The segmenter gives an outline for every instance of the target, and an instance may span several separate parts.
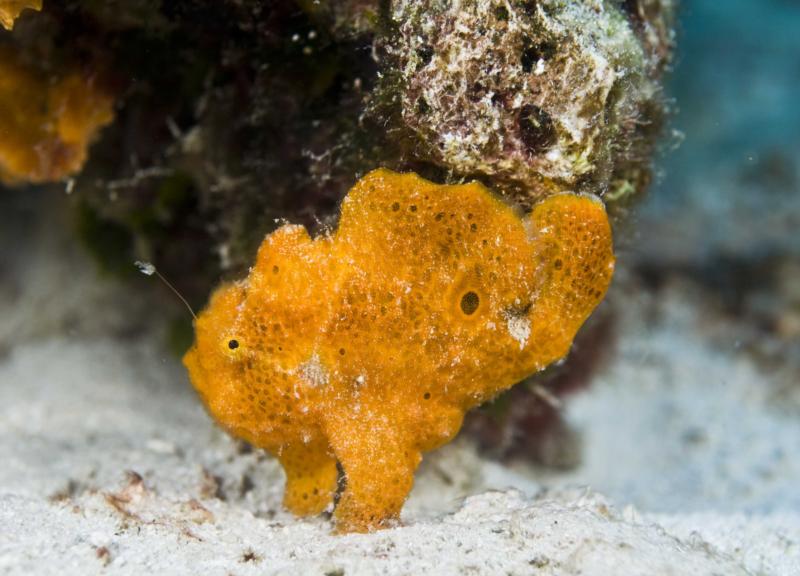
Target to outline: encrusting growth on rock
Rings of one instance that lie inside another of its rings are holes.
[[[379,169],[363,177],[344,199],[337,231],[313,240],[302,226],[286,225],[266,237],[247,279],[220,287],[196,323],[196,342],[184,359],[192,381],[212,416],[229,432],[277,455],[287,474],[285,506],[298,515],[313,515],[330,508],[337,486],[337,461],[344,471],[346,486],[334,512],[339,532],[366,531],[391,525],[398,517],[422,454],[449,442],[459,430],[465,412],[567,354],[576,332],[602,299],[611,280],[614,264],[611,231],[603,204],[589,195],[560,194],[545,199],[523,218],[479,184],[438,185],[416,176]]]
[[[0,26],[7,29],[13,28],[14,22],[24,9],[42,10],[42,0],[0,0]]]
[[[492,183],[493,188],[527,207],[552,194],[564,191],[592,191],[618,199],[642,190],[649,179],[649,160],[655,136],[659,133],[664,104],[658,81],[670,55],[673,41],[670,24],[674,10],[673,0],[545,0],[509,2],[505,0],[464,0],[460,2],[420,2],[416,0],[391,1],[392,35],[386,38],[386,61],[392,64],[379,81],[376,102],[389,102],[401,119],[398,127],[412,143],[407,154],[460,175],[480,175]]]
[[[79,171],[86,159],[88,147],[100,129],[113,119],[114,98],[99,86],[96,78],[76,72],[68,72],[54,81],[45,74],[40,74],[26,67],[15,55],[14,50],[0,46],[0,182],[11,184],[21,182],[40,183],[61,180]]]

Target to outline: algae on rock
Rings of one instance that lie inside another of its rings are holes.
[[[558,191],[618,192],[622,185],[638,192],[646,182],[652,144],[661,109],[659,75],[669,54],[671,34],[656,32],[667,28],[672,8],[667,2],[636,2],[543,0],[539,2],[496,0],[467,0],[460,2],[424,2],[401,0],[393,2],[391,16],[396,34],[388,41],[385,60],[391,64],[377,91],[385,100],[400,107],[399,128],[408,135],[407,153],[415,159],[436,164],[453,177],[481,177],[525,206]]]
[[[119,260],[144,259],[153,262],[199,305],[222,274],[238,275],[245,270],[262,238],[283,218],[318,229],[328,227],[344,194],[360,176],[377,167],[415,172],[445,184],[477,179],[525,208],[546,195],[565,190],[597,193],[610,205],[625,197],[635,197],[649,181],[650,163],[664,108],[659,79],[671,59],[673,0],[463,0],[459,2],[396,0],[261,0],[247,3],[137,0],[115,5],[82,0],[51,3],[10,32],[0,31],[0,43],[55,74],[64,62],[81,61],[88,70],[103,69],[117,87],[116,120],[102,132],[72,190],[81,214],[129,236]]]

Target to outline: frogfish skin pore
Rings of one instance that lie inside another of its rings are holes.
[[[344,199],[337,231],[312,239],[302,226],[285,225],[266,237],[247,279],[219,287],[196,322],[196,342],[184,358],[191,380],[212,416],[228,432],[276,455],[287,475],[284,505],[298,515],[314,515],[332,507],[338,479],[337,461],[344,472],[345,486],[334,512],[338,532],[367,531],[393,524],[411,488],[421,454],[449,442],[459,430],[465,412],[566,355],[578,329],[602,299],[613,275],[614,259],[610,226],[602,203],[594,197],[566,194],[549,197],[522,218],[480,184],[438,185],[416,176],[379,169],[361,178]]]

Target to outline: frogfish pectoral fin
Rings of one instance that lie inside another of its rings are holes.
[[[566,355],[577,331],[603,299],[612,279],[615,261],[611,228],[604,205],[598,198],[587,195],[561,194],[548,198],[535,206],[526,223],[538,254],[537,274],[541,275],[540,286],[528,314],[530,325],[530,341],[536,347],[537,364],[545,365]]]

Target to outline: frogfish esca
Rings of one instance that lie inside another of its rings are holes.
[[[298,515],[314,515],[332,507],[338,479],[337,461],[344,472],[345,487],[333,512],[338,532],[365,531],[393,525],[410,490],[421,455],[450,441],[459,430],[465,412],[566,355],[578,329],[603,298],[612,276],[614,263],[610,225],[602,202],[590,196],[564,194],[548,197],[523,218],[480,184],[438,185],[416,176],[379,169],[361,178],[344,199],[337,231],[312,239],[302,226],[285,225],[266,237],[247,279],[220,286],[196,322],[196,342],[184,358],[191,380],[212,416],[226,431],[276,455],[287,475],[284,505]]]

